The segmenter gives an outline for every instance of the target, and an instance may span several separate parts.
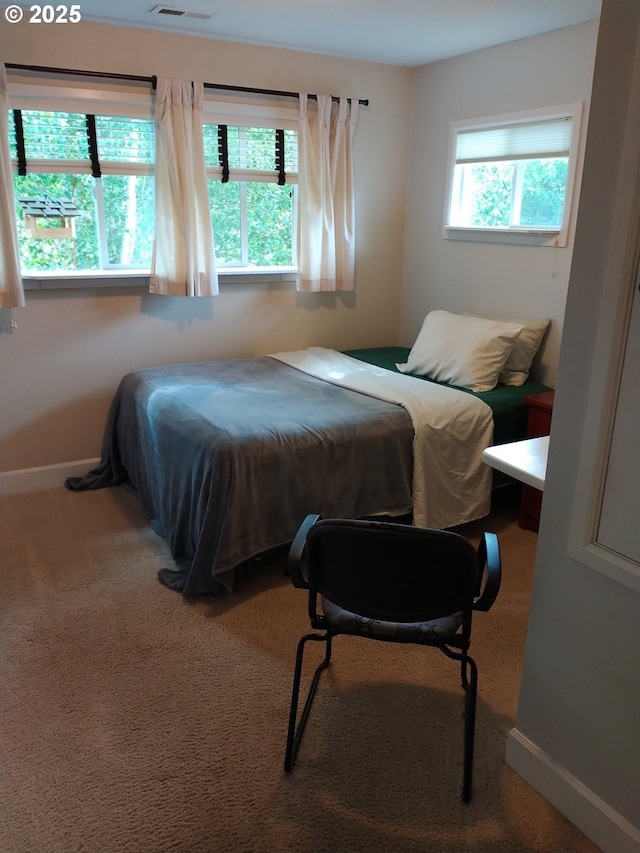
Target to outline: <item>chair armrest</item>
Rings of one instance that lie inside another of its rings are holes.
[[[306,574],[303,570],[303,565],[307,534],[313,526],[321,517],[319,514],[308,514],[297,531],[289,552],[287,566],[289,575],[293,584],[297,588],[308,589],[308,584]]]
[[[495,533],[485,532],[480,541],[478,549],[479,571],[480,580],[486,574],[484,585],[480,594],[474,603],[474,610],[488,611],[496,599],[501,583],[501,559],[498,538]]]

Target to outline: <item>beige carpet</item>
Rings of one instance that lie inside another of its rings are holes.
[[[427,851],[438,853],[529,851],[593,853],[597,849],[504,763],[505,739],[515,720],[536,535],[516,528],[512,513],[496,512],[487,526],[501,535],[504,577],[502,591],[491,613],[477,616],[473,649],[480,673],[473,803],[461,803],[462,699],[457,666],[435,651],[342,638],[336,641],[333,663],[318,694],[293,774],[284,775],[282,764],[296,638],[306,630],[304,593],[294,590],[283,575],[281,557],[258,563],[230,597],[187,601],[156,581],[156,570],[172,564],[163,541],[151,532],[135,500],[120,488],[76,494],[63,489],[5,499],[2,504],[2,726],[1,853],[243,853],[331,853]],[[474,538],[484,525],[470,525],[466,531]]]

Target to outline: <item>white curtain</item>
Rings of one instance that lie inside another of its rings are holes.
[[[8,94],[5,68],[3,64],[0,68],[0,307],[4,308],[25,306],[25,302],[21,275],[13,190],[13,179],[8,137]]]
[[[215,260],[207,186],[202,129],[203,117],[203,83],[178,80],[158,79],[156,94],[155,234],[151,269],[150,290],[156,293],[175,296],[209,296],[218,293],[218,279]]]
[[[343,97],[335,107],[330,96],[317,95],[317,110],[309,108],[309,100],[306,94],[300,94],[299,137],[298,291],[313,291],[353,290],[355,259],[355,217],[353,175],[353,135],[357,121],[358,101],[353,97],[350,102]]]

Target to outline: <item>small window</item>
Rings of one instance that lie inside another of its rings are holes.
[[[498,120],[485,120],[481,123],[455,123],[452,128],[450,184],[445,221],[446,236],[476,239],[501,237],[506,241],[529,236],[537,239],[540,244],[565,245],[570,212],[577,143],[579,136],[579,107],[570,107],[545,116],[528,114]]]

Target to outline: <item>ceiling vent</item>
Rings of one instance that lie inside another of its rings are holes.
[[[168,16],[170,17],[195,19],[200,20],[209,20],[217,16],[215,13],[205,13],[186,10],[164,5],[155,5],[150,11],[151,14]]]

